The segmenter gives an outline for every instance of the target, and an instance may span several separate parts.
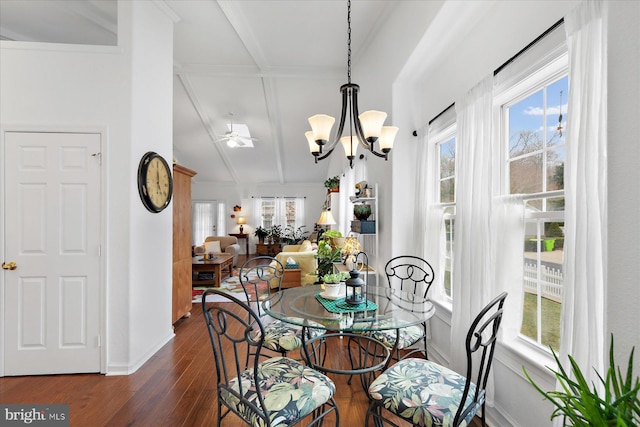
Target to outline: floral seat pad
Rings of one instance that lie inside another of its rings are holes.
[[[421,325],[415,325],[413,326],[405,327],[399,329],[399,334],[398,349],[402,350],[412,345],[421,339],[424,335],[423,330]],[[394,346],[397,334],[396,330],[383,330],[379,331],[372,331],[371,336],[385,345],[390,348]]]
[[[418,358],[409,358],[395,364],[379,376],[369,387],[369,392],[371,399],[380,405],[417,426],[452,426],[465,386],[466,378],[447,368],[427,360]],[[481,405],[484,398],[483,393],[478,404],[472,403],[476,388],[475,384],[471,383],[465,406],[473,405],[474,407],[460,425],[464,427],[468,425]]]
[[[296,350],[302,346],[302,327],[279,320],[276,320],[264,326],[265,332],[263,347],[281,353]],[[324,329],[311,327],[307,329],[310,338],[314,338],[324,334]],[[251,338],[255,340],[259,338],[260,334],[260,330],[256,330],[251,333]],[[302,323],[304,319],[298,318],[291,318],[292,322],[298,323]],[[306,321],[311,326],[315,325],[322,326],[317,323],[312,321]]]
[[[258,381],[268,415],[272,426],[277,427],[289,426],[295,423],[331,399],[335,391],[335,385],[332,380],[323,374],[310,368],[295,360],[284,357],[273,357],[259,364]],[[225,404],[234,411],[250,425],[257,426],[265,424],[251,408],[226,389],[222,389],[219,396]],[[240,377],[243,387],[244,398],[260,408],[253,375],[253,368],[243,372]],[[238,393],[238,377],[229,382],[229,388]]]
[[[409,347],[419,341],[424,336],[424,330],[422,325],[415,325],[399,328],[399,338],[398,349],[402,350]],[[353,327],[355,333],[365,333],[379,341],[389,348],[393,347],[395,343],[397,334],[396,329],[380,330],[363,332],[357,331],[360,329],[366,329],[370,326],[368,323],[355,323]],[[379,324],[382,326],[391,322],[383,321]]]

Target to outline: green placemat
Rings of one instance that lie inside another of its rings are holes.
[[[345,298],[340,298],[336,300],[331,300],[324,298],[318,293],[315,298],[330,312],[337,313],[359,312],[375,310],[378,307],[376,303],[366,300],[366,303],[362,303],[358,305],[352,305],[345,302]]]

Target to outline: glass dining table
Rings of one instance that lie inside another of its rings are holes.
[[[386,368],[390,362],[390,354],[394,354],[395,346],[391,348],[370,336],[368,332],[380,330],[397,330],[406,327],[423,323],[435,314],[435,308],[431,301],[407,292],[385,286],[366,286],[363,290],[364,303],[357,305],[348,304],[345,300],[345,289],[341,290],[339,297],[323,298],[322,284],[285,289],[271,294],[261,302],[264,310],[270,317],[303,328],[301,356],[309,366],[324,372],[352,375],[359,375],[365,392],[378,371]],[[348,362],[339,355],[327,355],[327,342],[332,339],[348,339]],[[316,333],[309,333],[310,329],[314,329]]]

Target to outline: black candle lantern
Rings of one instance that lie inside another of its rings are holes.
[[[346,297],[345,301],[349,304],[354,305],[358,305],[364,302],[363,293],[364,285],[364,281],[359,277],[360,273],[358,270],[354,269],[350,271],[350,278],[346,280],[345,284],[346,286]]]

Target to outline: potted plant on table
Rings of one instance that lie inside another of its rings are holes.
[[[282,231],[282,226],[278,225],[274,225],[269,231],[268,237],[269,241],[270,244],[277,243],[281,243]]]
[[[254,230],[254,235],[258,238],[258,242],[259,244],[263,244],[264,243],[264,239],[268,236],[269,232],[268,230],[261,226],[259,226]]]
[[[317,260],[318,264],[317,272],[318,278],[322,279],[324,276],[333,272],[333,263],[341,260],[341,248],[334,245],[333,242],[333,238],[343,236],[340,232],[333,230],[327,230],[323,235],[322,239],[318,243],[318,249],[315,256]]]

